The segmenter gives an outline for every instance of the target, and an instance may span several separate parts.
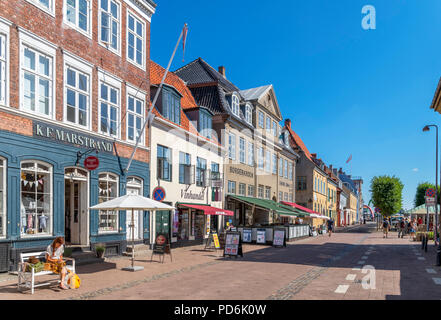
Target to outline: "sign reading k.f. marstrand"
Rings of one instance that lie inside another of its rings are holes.
[[[113,146],[112,142],[82,134],[74,131],[56,126],[46,124],[34,121],[33,126],[33,133],[35,137],[37,137],[49,140],[53,140],[67,144],[71,144],[76,146],[95,149],[99,151],[113,153]]]

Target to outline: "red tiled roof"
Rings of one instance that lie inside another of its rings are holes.
[[[181,102],[181,124],[179,125],[173,122],[162,116],[156,108],[151,111],[158,117],[168,122],[180,127],[185,130],[198,136],[204,139],[215,143],[220,146],[220,143],[215,139],[209,139],[199,134],[197,128],[193,125],[183,111],[186,109],[198,108],[198,106],[194,99],[194,98],[189,89],[186,85],[184,81],[175,74],[171,72],[168,72],[165,81],[165,83],[172,86],[182,95]],[[163,67],[152,61],[150,61],[150,81],[152,85],[159,85],[161,82],[165,72],[166,71]]]
[[[300,149],[304,152],[306,156],[309,160],[313,161],[312,156],[311,154],[302,140],[292,129],[289,125],[285,124],[286,129],[287,128],[291,135],[296,145],[300,147]]]

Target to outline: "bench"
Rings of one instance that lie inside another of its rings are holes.
[[[21,253],[20,256],[20,261],[18,265],[18,291],[23,287],[31,289],[31,294],[34,294],[34,288],[46,285],[52,284],[52,282],[38,283],[37,285],[35,282],[35,278],[39,276],[48,275],[55,275],[59,277],[59,275],[51,271],[43,270],[37,273],[32,267],[31,272],[26,271],[26,263],[28,262],[29,258],[33,256],[37,258],[41,261],[44,261],[46,258],[46,252],[45,251],[41,252]],[[63,258],[64,261],[66,261],[66,269],[71,271],[75,274],[75,260],[72,258]],[[71,265],[67,265],[67,262],[71,262]],[[59,278],[56,282],[60,282]]]

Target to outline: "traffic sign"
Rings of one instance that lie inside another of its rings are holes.
[[[435,198],[433,197],[427,197],[426,195],[425,200],[426,207],[427,206],[435,206]]]
[[[426,197],[431,197],[429,198],[435,197],[435,189],[431,188],[430,188],[426,190]]]
[[[98,168],[99,166],[99,160],[97,157],[93,156],[88,156],[84,161],[84,167],[89,170],[92,171]]]
[[[158,187],[153,190],[153,199],[156,201],[162,202],[165,199],[166,195],[164,188],[160,187]]]

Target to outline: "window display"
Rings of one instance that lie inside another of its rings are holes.
[[[194,222],[194,233],[195,239],[202,239],[204,238],[205,230],[205,217],[204,212],[197,210],[194,216],[195,218],[193,224]]]
[[[113,199],[118,197],[118,177],[114,175],[105,173],[99,175],[99,192],[98,203],[102,203]],[[101,210],[99,214],[99,231],[104,232],[114,232],[118,231],[118,211]]]
[[[42,234],[51,234],[52,205],[52,189],[51,185],[52,177],[52,168],[46,164],[38,162],[23,162],[21,166],[21,235]]]

